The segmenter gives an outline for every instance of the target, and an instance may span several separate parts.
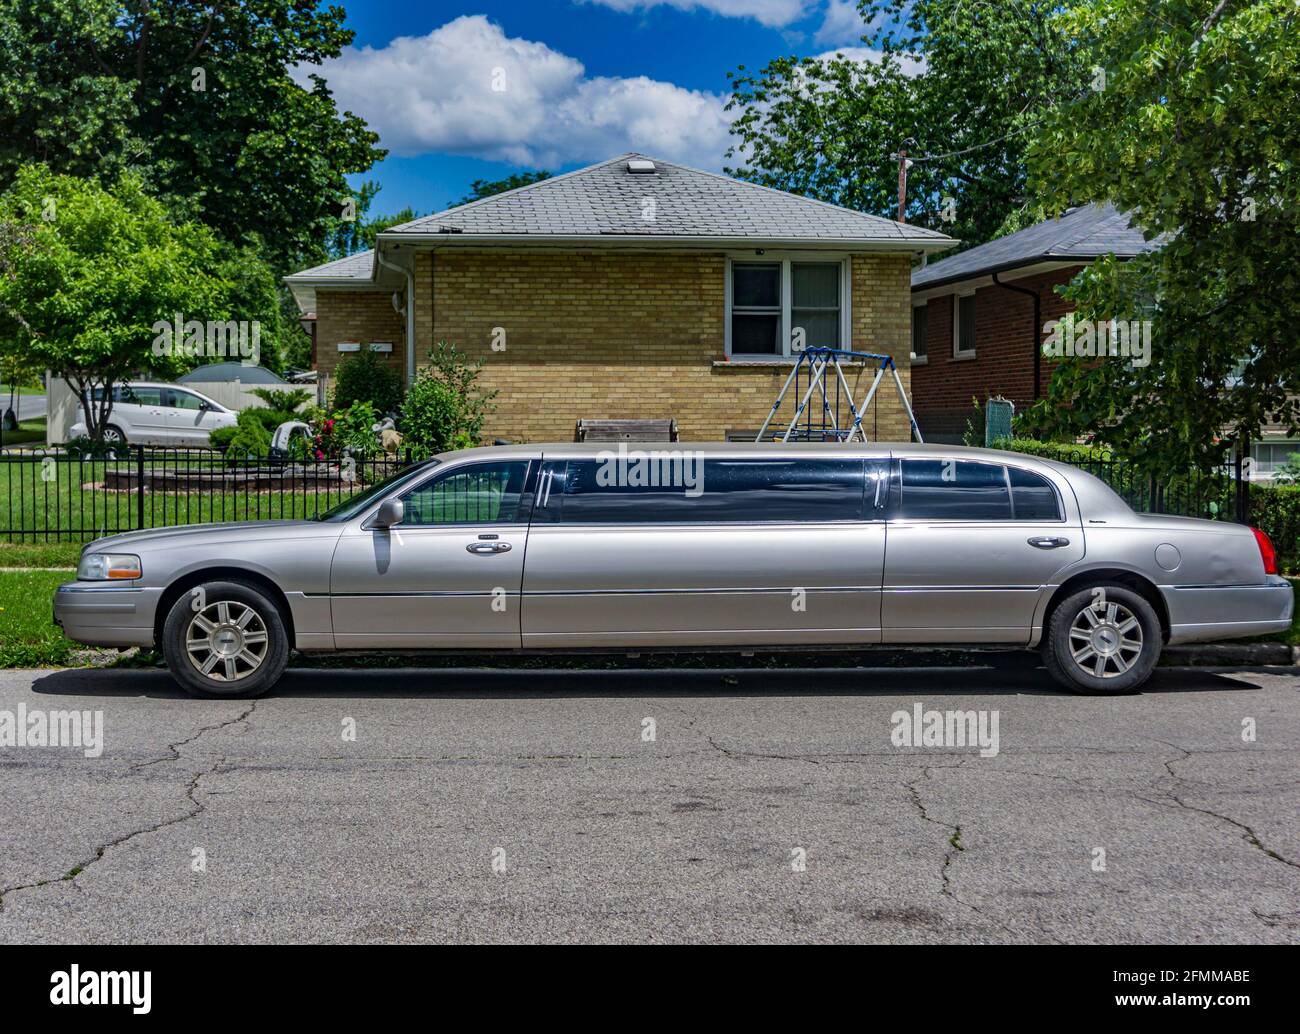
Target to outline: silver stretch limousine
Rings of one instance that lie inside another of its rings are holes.
[[[1130,691],[1147,679],[1164,644],[1265,634],[1288,628],[1294,603],[1266,535],[1242,525],[1135,513],[1101,481],[1068,465],[1012,453],[937,446],[869,444],[506,446],[447,453],[368,489],[315,519],[177,527],[113,536],[86,546],[75,581],[58,588],[53,617],[71,638],[90,645],[160,647],[175,679],[191,693],[226,697],[259,695],[280,679],[290,651],[387,650],[753,650],[887,644],[979,644],[1039,648],[1050,673],[1070,690],[1094,693]]]

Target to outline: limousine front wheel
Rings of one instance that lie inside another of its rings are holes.
[[[1155,665],[1161,649],[1161,632],[1158,618],[1148,601],[1133,591],[1118,585],[1099,585],[1084,589],[1068,597],[1054,610],[1044,637],[1043,652],[1045,663],[1055,679],[1073,692],[1108,694],[1133,690],[1146,681]]]
[[[288,649],[286,629],[277,606],[259,588],[243,582],[217,581],[187,589],[173,605],[164,624],[162,639],[164,657],[175,680],[191,694],[209,697],[251,697],[263,693],[279,679],[287,663]]]

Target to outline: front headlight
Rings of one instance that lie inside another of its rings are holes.
[[[141,566],[139,558],[135,555],[103,553],[87,553],[81,557],[77,572],[77,579],[87,581],[137,579],[141,577]]]

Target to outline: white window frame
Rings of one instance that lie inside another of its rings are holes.
[[[909,352],[911,365],[924,365],[928,363],[928,339],[927,343],[927,352],[923,355],[919,355],[912,350],[912,342],[914,338],[914,332],[917,309],[927,312],[927,340],[928,338],[928,300],[912,305],[912,323],[909,329]]]
[[[851,257],[848,253],[769,251],[759,254],[752,252],[728,254],[726,261],[724,290],[725,294],[725,353],[728,358],[740,362],[794,362],[798,353],[791,350],[792,312],[792,263],[833,264],[840,267],[840,349],[852,349],[851,288]],[[780,291],[779,334],[783,350],[778,353],[734,353],[732,346],[733,267],[734,263],[747,264],[780,264]]]
[[[976,348],[964,350],[960,349],[960,312],[961,298],[974,298],[976,294],[975,289],[962,292],[954,293],[952,297],[952,359],[974,359],[978,353]]]

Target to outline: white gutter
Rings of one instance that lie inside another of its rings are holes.
[[[406,318],[406,346],[405,351],[406,381],[408,385],[413,382],[415,375],[414,294],[414,284],[413,271],[393,264],[384,258],[377,241],[374,255],[378,264],[405,277],[407,287],[403,313]]]
[[[880,252],[945,250],[960,244],[959,240],[943,236],[912,237],[874,240],[858,238],[772,239],[743,236],[717,236],[605,234],[484,234],[443,232],[421,233],[383,233],[378,234],[376,256],[379,242],[455,245],[520,244],[563,246],[585,245],[604,247],[632,246],[679,247],[695,248],[714,247],[744,250],[754,248],[857,250],[865,252]]]

